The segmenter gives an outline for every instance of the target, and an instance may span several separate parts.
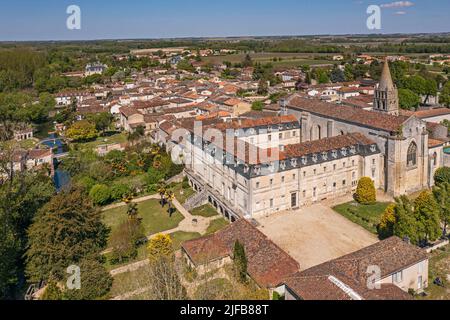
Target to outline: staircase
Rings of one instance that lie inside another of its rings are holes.
[[[186,210],[190,211],[194,209],[207,203],[207,192],[208,191],[204,190],[200,192],[195,194],[188,199],[183,206]]]

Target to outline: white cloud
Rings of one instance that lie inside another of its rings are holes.
[[[385,8],[402,8],[414,6],[414,3],[410,1],[395,1],[397,2],[393,2],[380,5],[380,7]]]

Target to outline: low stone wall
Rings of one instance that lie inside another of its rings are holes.
[[[440,248],[447,246],[450,242],[449,240],[441,240],[443,241],[439,241],[433,245],[433,246],[426,249],[427,253],[430,253]]]

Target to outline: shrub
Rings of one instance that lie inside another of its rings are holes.
[[[435,184],[438,185],[445,183],[450,183],[450,168],[448,167],[442,167],[437,170],[434,177],[435,181]]]
[[[121,263],[128,261],[128,260],[136,258],[137,254],[137,245],[138,241],[144,237],[144,233],[143,228],[139,220],[131,220],[129,219],[123,223],[112,233],[110,242],[113,249],[111,262],[114,264]]]
[[[117,200],[121,200],[127,195],[130,193],[130,187],[124,184],[114,184],[111,188],[110,193],[111,199],[115,201]]]
[[[90,300],[106,298],[112,286],[113,279],[109,273],[97,259],[87,258],[81,262],[79,266],[82,271],[81,290],[66,290],[64,293],[65,299],[72,300]]]
[[[394,232],[394,226],[396,222],[395,211],[396,205],[394,204],[390,204],[385,210],[381,218],[380,222],[378,226],[376,226],[380,239],[385,239],[390,237],[393,236]]]
[[[89,193],[89,195],[93,202],[98,205],[105,205],[109,203],[111,199],[111,191],[106,185],[98,184],[94,186],[93,186]]]
[[[84,188],[88,194],[92,188],[96,183],[94,179],[88,176],[84,176],[78,180],[78,183]]]
[[[276,291],[274,291],[273,294],[272,300],[276,301],[285,300],[285,298]]]
[[[62,300],[63,296],[63,292],[62,291],[58,286],[58,285],[55,281],[51,280],[50,280],[44,292],[44,293],[40,299],[41,300],[47,300],[51,301]]]
[[[367,177],[362,177],[358,183],[357,192],[356,190],[355,199],[356,201],[361,204],[366,205],[372,204],[376,202],[376,191],[373,180]]]

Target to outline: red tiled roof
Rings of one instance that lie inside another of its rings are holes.
[[[283,279],[295,273],[299,268],[299,264],[290,256],[245,219],[241,219],[222,230],[212,235],[189,241],[183,243],[182,247],[189,257],[197,266],[233,255],[234,242],[238,241],[243,244],[248,262],[248,275],[262,287],[271,288],[275,287],[280,284]]]
[[[384,286],[379,290],[369,290],[367,287],[367,282],[369,275],[367,272],[369,266],[378,266],[382,272],[381,277],[384,278],[394,273],[407,268],[424,260],[428,259],[427,253],[423,250],[415,246],[408,244],[397,237],[392,237],[355,252],[322,264],[296,274],[285,281],[286,285],[300,297],[306,299],[316,300],[339,299],[343,298],[339,288],[332,283],[329,278],[331,276],[336,278],[350,288],[364,299],[408,299],[408,295],[395,286]]]
[[[311,99],[303,98],[295,94],[289,102],[289,108],[312,113],[331,118],[372,128],[390,132],[394,132],[398,131],[408,118],[404,116],[397,116],[371,111],[362,110],[359,108],[348,106],[331,104],[315,99]]]

